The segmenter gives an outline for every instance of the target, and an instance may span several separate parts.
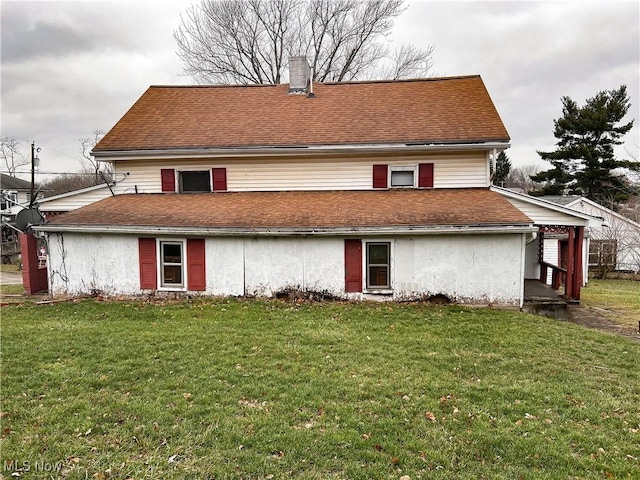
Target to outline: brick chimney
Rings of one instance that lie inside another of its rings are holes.
[[[290,79],[288,94],[307,94],[310,80],[310,68],[306,56],[293,56],[289,58],[289,81]]]

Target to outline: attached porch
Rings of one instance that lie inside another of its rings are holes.
[[[585,245],[585,227],[581,226],[553,225],[540,225],[535,242],[537,242],[537,255],[535,273],[535,278],[525,278],[523,311],[557,319],[568,320],[567,305],[580,302],[580,294],[584,279],[583,272]],[[545,257],[545,241],[557,242],[557,248],[555,258],[548,258],[548,253]],[[533,264],[532,259],[528,259],[528,264]],[[533,254],[533,249],[529,249],[529,255]]]

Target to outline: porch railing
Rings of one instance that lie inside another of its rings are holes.
[[[544,261],[540,262],[541,267],[540,276],[540,282],[546,285],[548,276],[548,270],[551,269],[551,285],[554,290],[559,290],[563,279],[567,272],[567,270],[563,268],[553,264]]]

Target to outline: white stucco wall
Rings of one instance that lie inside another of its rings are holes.
[[[391,271],[392,295],[344,294],[344,239],[335,237],[305,237],[253,238],[209,237],[205,241],[207,285],[205,295],[252,295],[269,296],[288,288],[327,293],[340,297],[356,299],[407,299],[442,294],[463,303],[489,303],[519,305],[521,301],[524,273],[523,235],[450,235],[410,236],[395,238],[363,238],[363,253],[366,241],[391,241]],[[51,290],[54,295],[88,293],[95,290],[108,294],[140,294],[139,284],[138,241],[136,236],[65,233],[63,238],[58,234],[49,235],[49,261]],[[363,259],[363,278],[366,264]]]
[[[48,236],[48,264],[50,291],[53,295],[66,294],[72,295],[90,293],[94,290],[103,292],[108,295],[139,293],[138,238],[125,235],[75,234],[53,234]]]

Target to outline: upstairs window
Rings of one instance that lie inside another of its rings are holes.
[[[393,188],[413,188],[415,185],[414,176],[415,178],[415,169],[412,167],[391,167],[390,172],[390,186]]]
[[[202,193],[211,192],[211,178],[209,169],[202,171],[185,171],[179,172],[179,183],[180,193]]]
[[[372,180],[374,189],[400,188],[433,188],[434,184],[434,163],[419,163],[412,165],[397,165],[379,164],[373,165]]]

